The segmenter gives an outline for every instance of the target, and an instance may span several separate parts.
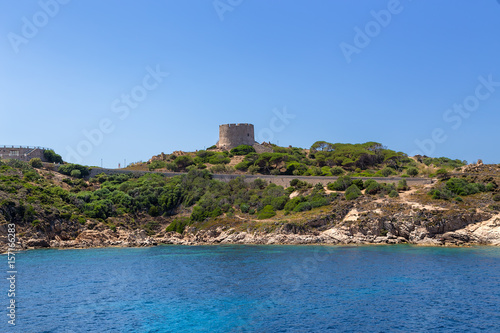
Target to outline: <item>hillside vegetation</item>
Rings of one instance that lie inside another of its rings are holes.
[[[188,173],[169,178],[159,174],[149,174],[139,177],[129,174],[108,176],[103,174],[87,180],[80,178],[83,173],[88,172],[88,168],[69,164],[59,172],[52,171],[52,164],[47,164],[35,168],[28,163],[14,160],[0,162],[0,225],[15,222],[21,237],[75,239],[82,231],[91,230],[101,224],[113,232],[119,227],[130,230],[141,229],[151,235],[169,231],[183,233],[187,227],[192,231],[227,225],[240,229],[255,228],[262,230],[273,230],[284,224],[304,225],[324,214],[341,217],[346,214],[345,207],[353,207],[349,203],[376,202],[380,200],[400,202],[399,197],[410,189],[403,178],[398,184],[387,184],[369,180],[353,179],[345,174],[325,187],[294,179],[288,189],[258,179],[248,183],[239,178],[226,182],[214,180],[208,171],[190,167]],[[447,176],[430,188],[419,188],[412,199],[422,205],[433,205],[442,209],[477,210],[494,213],[500,211],[500,197],[498,183],[498,166],[493,166],[496,176],[483,176],[480,172],[475,175]],[[336,215],[339,209],[344,213]]]
[[[212,147],[208,149],[190,153],[182,152],[177,152],[155,156],[148,162],[136,163],[128,168],[132,170],[146,170],[185,171],[189,168],[206,169],[213,173],[229,173],[275,175],[320,176],[337,176],[344,175],[366,177],[411,176],[435,176],[439,168],[448,172],[466,165],[466,161],[452,160],[444,157],[438,158],[432,158],[425,156],[418,156],[411,158],[404,153],[391,150],[377,142],[369,142],[361,144],[348,144],[340,143],[334,144],[323,141],[317,141],[308,149],[289,147],[280,147],[272,144],[268,145],[272,152],[256,153],[254,148],[250,146],[239,146],[229,151],[222,151]]]

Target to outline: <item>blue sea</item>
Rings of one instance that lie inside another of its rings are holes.
[[[146,248],[116,248],[73,250],[33,250],[17,254],[16,297],[16,326],[7,324],[8,282],[2,283],[3,318],[0,331],[5,332],[426,332],[500,332],[500,247],[443,248],[404,246],[349,247],[327,246],[165,246]]]

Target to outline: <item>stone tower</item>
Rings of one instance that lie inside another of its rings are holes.
[[[253,124],[241,123],[243,124],[224,124],[219,126],[219,140],[217,144],[217,148],[229,150],[239,145],[248,145],[253,146],[255,142],[254,135],[254,128]]]

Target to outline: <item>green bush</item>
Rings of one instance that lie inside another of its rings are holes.
[[[148,167],[150,171],[158,169],[165,168],[166,166],[166,162],[164,161],[159,160],[155,160],[151,162]]]
[[[368,184],[365,184],[366,188],[365,193],[367,194],[374,195],[381,192],[382,188],[382,186],[378,183],[375,181],[369,182],[367,181]]]
[[[398,197],[399,197],[399,195],[397,191],[395,190],[391,190],[389,193],[389,197],[393,198]]]
[[[227,164],[231,162],[230,158],[225,156],[222,154],[218,154],[209,158],[208,163],[216,165],[217,164]]]
[[[361,179],[355,179],[351,182],[353,182],[353,184],[357,186],[360,190],[364,189],[364,187],[363,180]]]
[[[246,155],[250,153],[255,152],[255,150],[252,146],[246,145],[240,145],[230,150],[231,153],[235,155]]]
[[[185,170],[188,166],[195,164],[193,160],[190,156],[184,155],[174,158],[176,159],[172,162],[176,165],[177,168],[181,170]]]
[[[43,166],[42,162],[40,158],[32,158],[29,162],[30,165],[34,168],[41,168]]]
[[[297,205],[293,210],[294,212],[298,212],[307,211],[312,209],[312,206],[310,202],[306,201],[307,202],[302,202]]]
[[[446,188],[452,193],[461,196],[465,196],[481,192],[485,190],[485,186],[483,184],[469,183],[466,180],[457,178],[450,178],[446,183]]]
[[[70,176],[71,176],[71,172],[74,170],[79,170],[80,172],[80,177],[84,177],[89,175],[91,173],[90,172],[89,168],[78,164],[64,164],[59,167],[58,171],[63,174]]]
[[[449,179],[450,177],[448,171],[445,169],[441,168],[436,171],[436,175],[438,179],[445,180]]]
[[[276,215],[276,213],[272,205],[266,205],[258,214],[258,219],[267,219],[272,217]]]
[[[400,191],[405,191],[409,189],[409,187],[408,187],[406,179],[402,179],[398,181],[397,190]]]
[[[245,161],[243,161],[239,163],[234,166],[235,169],[241,171],[246,171],[249,167],[249,162]]]
[[[250,206],[246,203],[244,203],[240,205],[240,209],[242,213],[248,213],[250,209]]]
[[[72,177],[77,178],[81,178],[81,171],[77,169],[73,169],[75,170],[72,170],[70,174],[71,176]]]
[[[340,176],[334,183],[330,183],[326,186],[329,190],[340,191],[345,191],[348,187],[352,185],[353,183],[352,179],[348,176]]]
[[[418,175],[419,174],[419,170],[417,168],[413,167],[409,167],[406,172],[409,176],[414,177]]]
[[[183,217],[179,218],[177,218],[172,221],[166,229],[166,232],[170,232],[174,231],[181,234],[184,232],[185,228],[189,223],[189,218]]]
[[[285,204],[284,209],[286,211],[293,211],[297,205],[301,203],[306,201],[306,198],[302,196],[298,196],[291,199]]]
[[[35,181],[41,178],[39,174],[35,171],[28,171],[24,173],[23,178],[27,181]]]
[[[380,174],[384,176],[385,177],[387,177],[393,174],[394,170],[392,168],[386,167],[381,170],[380,169]]]
[[[498,193],[493,196],[493,200],[498,202],[499,200],[500,202],[500,193]]]
[[[45,150],[44,152],[44,156],[47,161],[53,163],[57,163],[62,164],[63,162],[62,157],[54,152],[53,150]]]
[[[345,196],[347,200],[353,200],[357,198],[362,195],[361,190],[355,185],[353,184],[347,188],[345,192]]]

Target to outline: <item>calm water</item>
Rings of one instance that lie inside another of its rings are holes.
[[[471,248],[423,248],[407,246],[346,247],[298,246],[207,246],[197,247],[163,246],[152,248],[131,249],[37,250],[18,254],[17,309],[17,324],[14,329],[8,326],[4,309],[0,331],[13,332],[344,332],[493,332],[500,332],[500,248],[485,247]],[[2,303],[7,304],[7,285],[3,282]]]

